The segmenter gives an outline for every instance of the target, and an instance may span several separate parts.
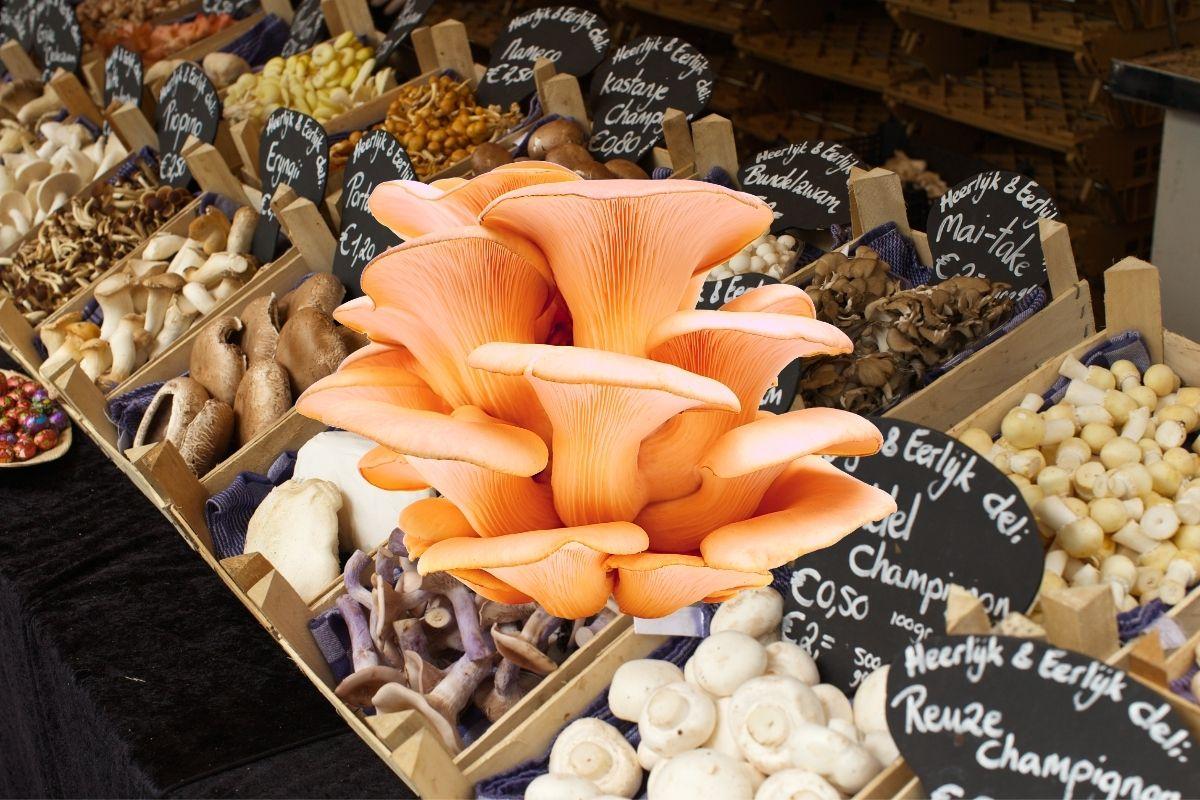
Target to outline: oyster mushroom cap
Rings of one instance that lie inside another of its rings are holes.
[[[635,750],[616,728],[595,718],[582,718],[574,721],[560,732],[551,749],[548,766],[551,774],[576,776],[591,781],[601,792],[627,798],[631,798],[641,785],[642,773]]]
[[[305,306],[290,314],[279,335],[275,357],[288,373],[293,393],[298,396],[319,380],[333,373],[348,354],[348,349],[332,317],[315,307]]]
[[[213,397],[231,406],[235,402],[237,391],[246,370],[246,356],[235,341],[242,328],[241,320],[232,316],[223,316],[206,324],[193,341],[189,364],[190,375],[204,386]]]

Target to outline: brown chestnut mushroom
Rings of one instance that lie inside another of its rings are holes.
[[[314,307],[329,315],[341,304],[345,294],[345,288],[337,278],[330,273],[318,272],[309,276],[298,286],[283,296],[278,302],[278,313],[286,320],[290,320],[301,308]]]
[[[246,358],[239,345],[234,341],[242,329],[242,322],[234,316],[224,316],[214,320],[200,331],[193,344],[189,362],[190,376],[204,386],[213,397],[230,406],[234,404],[238,388],[246,369]]]
[[[255,362],[245,371],[237,388],[233,405],[235,414],[238,446],[243,446],[259,435],[291,408],[292,400],[288,375],[285,369],[273,360]]]
[[[273,360],[277,345],[280,326],[280,317],[275,293],[271,293],[249,301],[240,316],[244,328],[241,345],[251,367],[261,361]]]
[[[584,133],[574,121],[566,119],[560,119],[552,121],[540,126],[530,134],[526,148],[530,158],[536,160],[553,160],[547,158],[552,151],[563,145],[571,144],[582,147],[586,140]]]
[[[134,447],[168,440],[179,449],[187,429],[209,398],[209,394],[199,382],[189,377],[182,376],[163,383],[143,415],[133,441]]]
[[[298,396],[315,382],[334,372],[349,352],[336,324],[328,314],[316,307],[305,306],[291,312],[280,333],[275,357],[288,373],[294,396]]]
[[[547,153],[545,160],[576,171],[589,165],[595,163],[594,159],[584,146],[574,143],[566,143],[558,146]]]
[[[493,142],[484,142],[477,146],[471,156],[471,166],[474,174],[479,175],[486,173],[499,166],[513,162],[514,158],[507,148]]]
[[[624,159],[616,158],[604,162],[604,167],[617,178],[624,179],[649,179],[650,177],[645,171],[634,162]]]
[[[191,472],[199,477],[208,473],[218,462],[221,456],[227,451],[234,430],[234,413],[231,406],[215,398],[211,398],[205,402],[200,411],[187,427],[179,449],[181,456]]]
[[[360,708],[371,708],[373,695],[387,683],[404,683],[407,677],[401,669],[383,665],[374,665],[354,672],[342,680],[335,689],[336,696],[349,705]]]

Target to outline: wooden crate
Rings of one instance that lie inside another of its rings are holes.
[[[1095,330],[1088,285],[1077,277],[1067,226],[1044,219],[1039,228],[1048,268],[1051,300],[1043,309],[1010,332],[971,355],[967,359],[888,410],[884,415],[944,430],[1025,375],[1045,359],[1091,335]],[[855,170],[850,179],[853,236],[857,238],[877,226],[893,221],[901,233],[910,237],[922,265],[933,265],[926,234],[909,229],[900,178],[882,167],[869,171]],[[811,265],[786,278],[785,282],[800,285],[807,283],[813,274]]]

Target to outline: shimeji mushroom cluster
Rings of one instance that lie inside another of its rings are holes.
[[[648,800],[706,796],[728,800],[780,800],[803,797],[815,800],[837,800],[856,793],[898,756],[885,717],[887,667],[866,675],[851,702],[836,686],[820,683],[816,663],[800,646],[779,639],[783,597],[768,587],[744,592],[717,610],[708,635],[682,669],[667,660],[641,659],[626,662],[617,669],[608,692],[609,709],[616,719],[636,723],[640,740],[636,751],[617,728],[597,718],[576,719],[561,732],[550,750],[548,772],[529,783],[524,800],[578,800],[605,797],[634,797],[649,769]]]
[[[471,179],[384,183],[370,198],[373,214],[406,241],[369,263],[360,280],[365,296],[343,305],[334,316],[372,341],[299,398],[300,413],[368,437],[381,445],[359,464],[364,476],[383,488],[435,488],[441,496],[409,505],[400,518],[407,548],[423,573],[448,572],[485,597],[503,603],[537,602],[555,616],[573,619],[595,614],[612,594],[623,612],[657,617],[699,600],[720,601],[771,581],[770,569],[837,541],[848,532],[895,509],[891,496],[842,473],[819,456],[871,454],[881,443],[878,430],[855,414],[814,408],[775,416],[758,413],[757,403],[783,367],[796,358],[846,352],[851,342],[834,327],[816,320],[808,295],[794,286],[772,285],[747,292],[718,311],[693,311],[706,273],[767,230],[770,208],[750,195],[694,181],[588,181],[555,164],[522,161]]]
[[[1129,360],[1117,360],[1108,368],[1086,365],[1069,355],[1058,369],[1070,381],[1062,401],[1041,412],[1043,397],[1031,393],[1004,417],[998,441],[978,427],[964,431],[959,439],[983,454],[1015,482],[1036,515],[1043,536],[1048,542],[1043,589],[1104,584],[1111,586],[1118,610],[1129,610],[1156,598],[1171,606],[1181,601],[1200,571],[1200,458],[1195,441],[1188,450],[1187,441],[1200,424],[1200,387],[1182,387],[1179,376],[1166,364],[1154,364],[1143,373]]]

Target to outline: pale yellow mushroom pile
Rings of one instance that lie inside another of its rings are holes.
[[[1070,382],[1062,401],[1042,412],[1043,397],[1031,393],[1003,418],[999,440],[979,428],[968,428],[958,438],[982,454],[1015,482],[1034,512],[1048,549],[1042,589],[1105,584],[1111,586],[1118,610],[1130,610],[1155,598],[1171,606],[1179,603],[1200,574],[1200,455],[1195,442],[1188,449],[1187,439],[1200,425],[1200,387],[1185,387],[1170,366],[1155,363],[1143,373],[1130,360],[1115,361],[1110,368],[1086,366],[1070,355],[1058,369]]]
[[[318,45],[310,51],[285,58],[277,57],[267,62],[260,73],[245,72],[230,86],[224,101],[224,116],[232,121],[251,119],[261,124],[277,108],[290,108],[312,116],[319,122],[325,123],[353,107],[376,97],[384,91],[389,74],[386,70],[372,76],[375,66],[372,47],[359,43],[352,32],[345,32],[335,39]]]

